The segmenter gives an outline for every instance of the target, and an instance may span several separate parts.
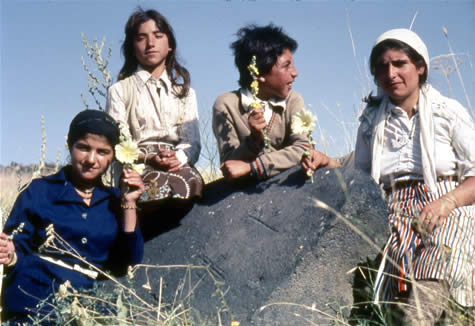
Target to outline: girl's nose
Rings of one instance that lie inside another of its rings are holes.
[[[87,156],[87,162],[91,164],[94,164],[95,163],[96,155],[94,151],[90,151]]]

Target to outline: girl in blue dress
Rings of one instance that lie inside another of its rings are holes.
[[[137,223],[136,201],[145,189],[139,174],[131,170],[124,170],[121,181],[126,191],[103,186],[101,178],[114,157],[114,147],[119,141],[119,130],[114,120],[104,112],[95,110],[86,110],[79,113],[71,122],[68,135],[68,145],[72,163],[61,169],[58,173],[32,181],[30,185],[20,193],[6,222],[4,230],[0,235],[0,264],[6,265],[6,277],[1,298],[3,319],[15,323],[29,321],[28,315],[37,313],[34,309],[39,302],[58,290],[59,286],[68,280],[74,289],[88,289],[92,287],[97,276],[97,270],[72,255],[62,253],[57,250],[42,250],[48,237],[47,228],[52,225],[56,234],[66,241],[77,254],[99,269],[111,269],[115,266],[125,266],[139,263],[143,255],[143,239]]]

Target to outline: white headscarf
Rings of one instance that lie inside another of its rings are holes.
[[[393,39],[400,41],[406,44],[416,51],[420,55],[422,56],[427,66],[427,69],[429,69],[429,64],[430,60],[427,48],[425,44],[416,33],[408,29],[393,29],[385,32],[378,37],[375,42],[373,48],[384,40]]]
[[[431,105],[436,97],[441,95],[436,90],[429,85],[425,85],[420,89],[419,100],[419,115],[421,130],[420,138],[421,142],[422,162],[424,181],[429,190],[433,192],[436,191],[435,145],[435,136]],[[379,183],[381,171],[381,158],[383,150],[383,145],[385,122],[385,114],[389,100],[388,96],[384,95],[379,108],[379,113],[376,119],[375,128],[375,137],[373,138],[372,155],[372,166],[371,173],[373,178]],[[391,39],[397,40],[406,44],[423,57],[428,70],[430,61],[427,47],[417,34],[410,30],[406,29],[392,29],[380,35],[376,40],[373,49],[380,43],[386,40]]]

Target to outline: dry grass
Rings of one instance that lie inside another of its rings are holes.
[[[33,173],[25,173],[5,171],[0,171],[0,209],[1,227],[4,223],[9,214],[10,211],[22,185],[23,185],[30,181]]]

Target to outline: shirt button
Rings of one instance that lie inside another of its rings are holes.
[[[87,219],[87,215],[89,215],[85,212],[81,214],[81,216],[83,219]]]
[[[87,238],[85,237],[84,236],[81,240],[82,244],[85,244],[83,245],[87,244]]]

